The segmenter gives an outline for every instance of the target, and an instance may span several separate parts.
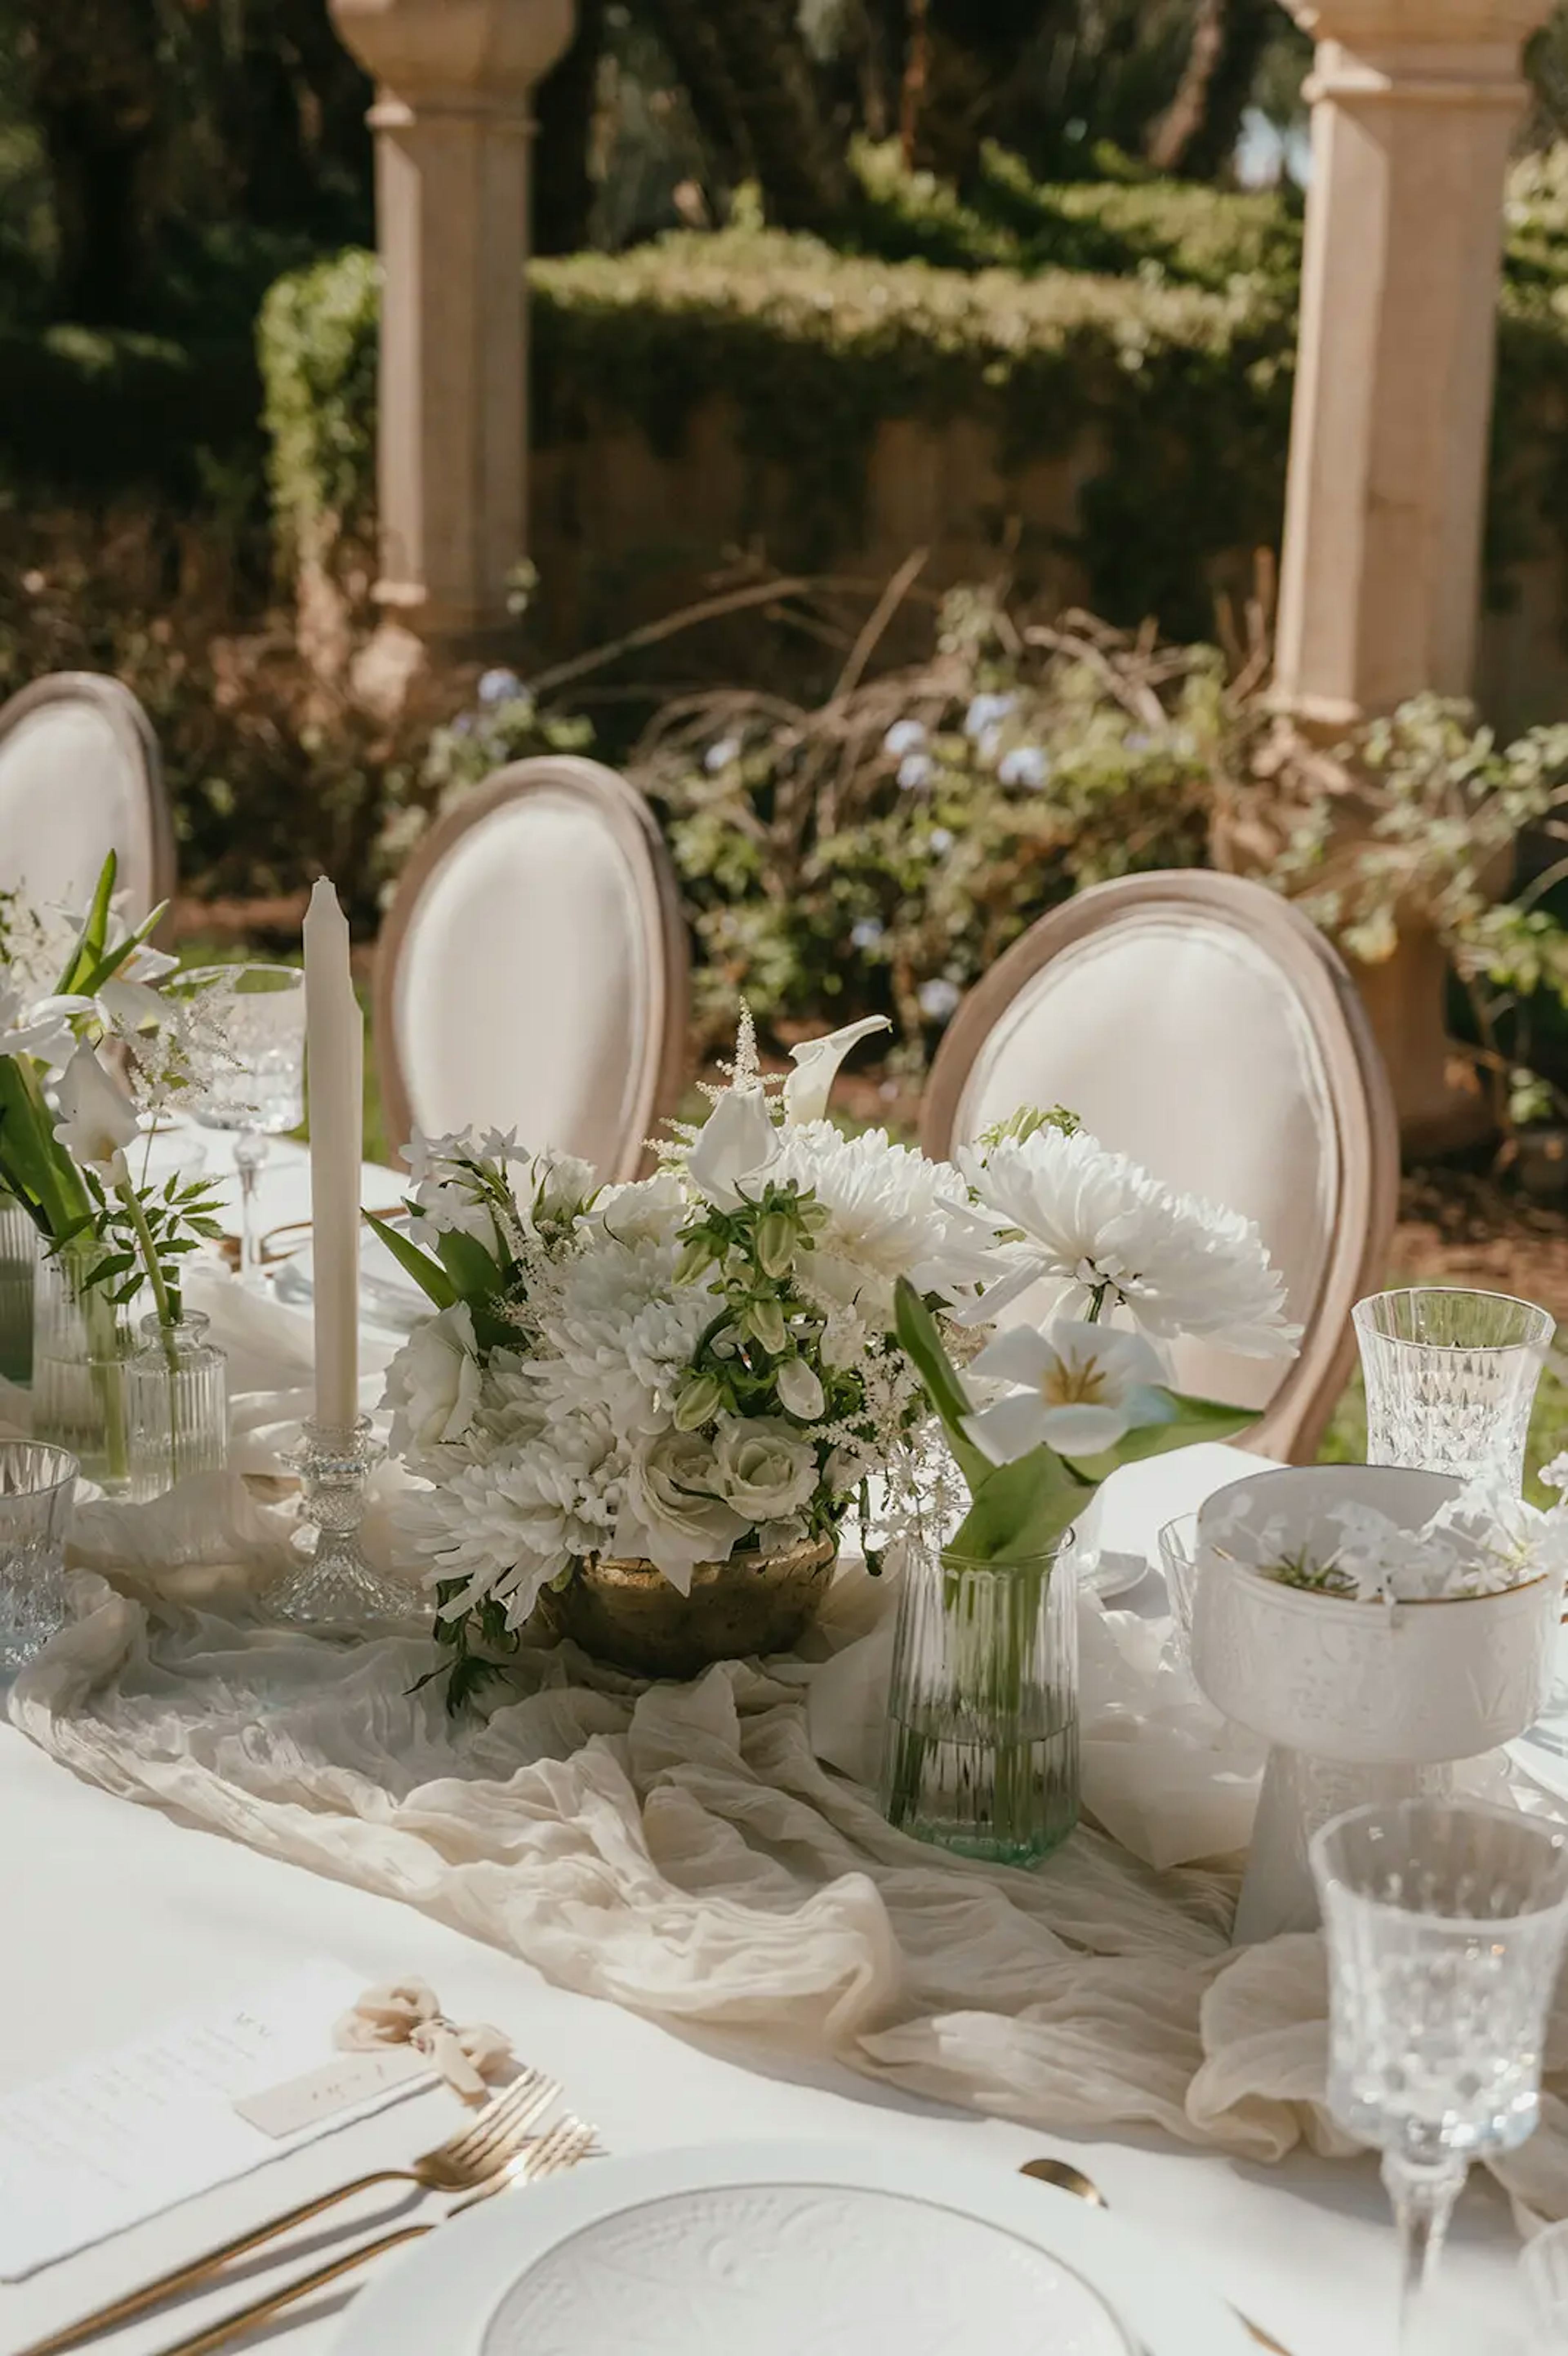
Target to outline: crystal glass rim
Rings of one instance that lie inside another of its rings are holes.
[[[47,1498],[68,1487],[73,1488],[80,1475],[80,1461],[71,1451],[53,1443],[33,1440],[0,1440],[0,1506],[9,1500]],[[7,1468],[22,1457],[50,1460],[55,1467],[53,1477],[21,1487],[7,1486],[5,1476]]]
[[[188,1308],[166,1328],[160,1315],[155,1312],[144,1315],[138,1321],[140,1332],[150,1344],[161,1342],[165,1333],[193,1335],[198,1339],[210,1328],[211,1317],[207,1312]]]
[[[979,1558],[960,1554],[948,1547],[938,1547],[937,1552],[943,1568],[955,1570],[1002,1573],[1039,1565],[1053,1564],[1071,1547],[1076,1537],[1076,1528],[1071,1528],[1049,1547],[1022,1553],[987,1558]]]
[[[1365,1804],[1329,1820],[1309,1837],[1308,1853],[1314,1876],[1325,1896],[1330,1889],[1343,1893],[1356,1907],[1392,1921],[1411,1922],[1422,1918],[1452,1933],[1482,1933],[1500,1922],[1532,1922],[1568,1912],[1568,1826],[1488,1803],[1428,1798]],[[1330,1842],[1350,1826],[1374,1819],[1454,1817],[1488,1821],[1514,1832],[1522,1826],[1531,1838],[1554,1847],[1564,1873],[1564,1887],[1559,1897],[1524,1905],[1507,1916],[1438,1914],[1429,1909],[1406,1907],[1358,1888],[1327,1862]]]
[[[1547,1348],[1556,1329],[1556,1319],[1539,1304],[1518,1296],[1471,1287],[1414,1286],[1388,1288],[1355,1302],[1350,1315],[1358,1333],[1406,1349],[1426,1351],[1446,1355],[1461,1349],[1526,1354]],[[1542,1327],[1537,1338],[1497,1343],[1465,1344],[1424,1341],[1386,1332],[1374,1320],[1373,1312],[1385,1301],[1427,1299],[1466,1299],[1503,1304],[1524,1312]]]
[[[304,969],[263,960],[241,960],[234,963],[184,969],[169,978],[169,984],[177,991],[182,984],[210,988],[221,982],[231,982],[239,975],[267,976],[266,986],[255,990],[251,995],[282,995],[286,991],[304,991]]]

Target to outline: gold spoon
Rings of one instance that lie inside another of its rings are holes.
[[[1098,2186],[1083,2171],[1068,2161],[1045,2156],[1022,2164],[1018,2172],[1032,2179],[1051,2184],[1090,2204],[1104,2209],[1110,2206]],[[1255,2322],[1233,2309],[1255,2344],[1275,2356],[1289,2356],[1282,2345]]]

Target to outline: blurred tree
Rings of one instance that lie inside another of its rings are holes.
[[[1527,137],[1531,146],[1545,146],[1568,135],[1568,6],[1559,5],[1526,46],[1525,63],[1534,99]]]
[[[845,215],[850,197],[847,123],[825,103],[825,93],[793,0],[639,0],[674,63],[720,182],[758,181],[770,219],[786,228],[826,230]]]
[[[1244,112],[1279,20],[1278,0],[1197,0],[1186,63],[1170,105],[1152,126],[1143,150],[1157,170],[1206,179],[1221,176],[1234,155]]]
[[[578,251],[588,243],[596,192],[591,152],[606,27],[604,0],[577,0],[577,26],[571,43],[535,93],[534,246],[543,255]]]
[[[69,316],[94,324],[117,324],[134,317],[155,275],[158,233],[165,193],[167,113],[159,0],[77,0],[68,8],[56,0],[17,0],[16,14],[29,102],[41,131],[51,181],[57,246],[57,304]]]

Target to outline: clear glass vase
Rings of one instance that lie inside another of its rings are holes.
[[[1061,1845],[1077,1823],[1080,1803],[1076,1592],[1071,1544],[1065,1539],[1049,1552],[1013,1561],[971,1561],[921,1541],[912,1541],[903,1576],[895,1635],[882,1780],[883,1810],[895,1827],[964,1855],[1016,1865],[1030,1865]]]
[[[26,1210],[15,1198],[0,1191],[0,1377],[18,1385],[27,1385],[32,1378],[35,1279],[39,1252],[39,1233]]]
[[[33,1364],[33,1436],[39,1441],[64,1448],[78,1459],[82,1475],[113,1496],[129,1492],[130,1470],[124,1372],[135,1343],[131,1304],[115,1305],[105,1286],[88,1287],[92,1259],[68,1248],[40,1256],[36,1273]]]
[[[194,1474],[223,1470],[227,1460],[226,1359],[222,1351],[205,1339],[209,1320],[193,1312],[167,1328],[154,1315],[142,1320],[142,1342],[125,1366],[125,1390],[130,1451],[131,1495],[136,1502],[147,1502],[166,1493],[178,1482]]]

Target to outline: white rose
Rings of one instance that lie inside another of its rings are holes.
[[[727,1560],[748,1523],[716,1494],[716,1457],[712,1445],[699,1434],[669,1430],[636,1448],[625,1476],[622,1511],[613,1542],[617,1555],[647,1558],[682,1594],[689,1592],[693,1569],[699,1562]]]
[[[730,1419],[720,1426],[715,1448],[717,1488],[720,1495],[752,1525],[790,1518],[809,1502],[817,1485],[817,1466],[814,1448],[780,1419]]]
[[[421,1325],[389,1365],[382,1405],[392,1408],[391,1443],[394,1453],[406,1456],[460,1440],[468,1430],[479,1403],[481,1381],[471,1310],[462,1301],[445,1309]]]

